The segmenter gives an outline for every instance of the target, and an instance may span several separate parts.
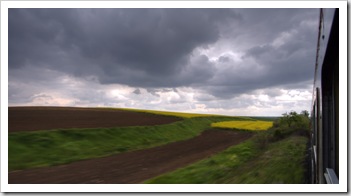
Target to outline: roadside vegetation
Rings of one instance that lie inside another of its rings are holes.
[[[292,112],[283,114],[283,117],[277,119],[273,122],[273,126],[266,131],[257,132],[257,134],[250,139],[238,145],[231,147],[224,151],[209,158],[179,169],[173,172],[168,173],[146,181],[144,183],[167,184],[173,183],[180,184],[219,183],[271,183],[275,184],[280,183],[305,183],[305,162],[308,137],[309,123],[308,112],[304,111],[299,114],[293,111]]]
[[[8,145],[9,149],[9,159],[8,161],[9,171],[38,167],[50,166],[69,163],[75,161],[106,156],[123,152],[153,147],[163,145],[172,142],[189,139],[198,135],[203,131],[210,128],[211,123],[223,121],[236,120],[244,120],[239,117],[208,116],[202,117],[184,118],[184,120],[165,125],[149,126],[141,126],[123,127],[107,128],[61,129],[46,131],[18,132],[14,133],[9,133]]]

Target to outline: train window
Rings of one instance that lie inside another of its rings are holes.
[[[321,90],[322,107],[323,139],[323,162],[324,168],[331,168],[335,173],[338,177],[338,167],[339,163],[338,160],[339,156],[338,151],[339,151],[338,146],[338,113],[337,115],[338,109],[338,73],[337,71],[338,63],[331,60],[329,60],[327,64],[324,65],[322,72],[323,77],[322,82],[322,92]]]

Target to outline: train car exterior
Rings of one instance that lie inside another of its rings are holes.
[[[311,167],[311,183],[319,183],[339,184],[339,98],[339,9],[320,9],[320,16],[318,40],[316,58],[312,105],[311,110]]]

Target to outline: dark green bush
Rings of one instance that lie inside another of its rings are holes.
[[[292,111],[289,113],[285,113],[284,112],[283,117],[277,119],[273,122],[273,126],[268,130],[267,131],[258,133],[255,137],[255,141],[258,146],[258,148],[264,148],[270,143],[278,141],[288,137],[293,134],[296,135],[309,137],[309,123],[308,112],[306,111],[301,112],[301,114],[297,114],[296,112]]]

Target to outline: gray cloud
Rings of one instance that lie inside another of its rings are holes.
[[[242,47],[241,53],[239,61],[235,58],[225,55],[218,58],[216,62],[218,68],[218,72],[208,85],[203,88],[210,93],[221,98],[228,98],[239,95],[243,93],[251,92],[257,89],[271,87],[287,87],[291,88],[298,83],[300,88],[302,82],[305,82],[305,88],[309,86],[313,77],[314,61],[317,30],[317,19],[318,10],[308,9],[303,9],[299,10],[293,9],[250,9],[237,11],[242,15],[244,21],[241,25],[240,33],[244,36],[237,35],[249,43],[244,44],[236,37],[232,38],[234,48]],[[252,40],[246,40],[246,36]]]
[[[102,103],[106,105],[128,102],[122,97],[115,97],[105,92],[108,85],[121,84],[131,88],[130,93],[126,99],[137,99],[143,97],[151,103],[143,103],[147,107],[153,107],[159,100],[163,103],[176,104],[180,107],[196,108],[195,104],[205,104],[207,108],[225,108],[226,104],[233,108],[242,108],[254,105],[266,106],[267,102],[240,99],[243,94],[257,95],[258,90],[272,99],[282,95],[281,89],[309,89],[313,78],[313,69],[317,36],[318,9],[16,9],[10,8],[9,16],[9,102],[14,104],[38,101],[52,103],[58,95],[54,93],[55,88],[62,94],[58,97],[70,99],[76,103]],[[168,93],[173,96],[168,99],[163,98]],[[267,105],[274,106],[278,103],[271,103]],[[326,17],[326,25],[330,22]],[[193,99],[194,103],[186,103]],[[60,82],[68,78],[67,82]],[[188,88],[185,93],[183,87]],[[228,104],[234,100],[235,104]],[[93,87],[102,89],[89,89]]]
[[[133,93],[137,95],[140,95],[141,93],[140,89],[138,88],[134,90]]]
[[[160,97],[159,92],[159,90],[153,89],[148,88],[147,90],[146,88],[147,92],[156,97]]]
[[[195,81],[190,78],[179,78],[175,76],[188,66],[190,55],[195,48],[205,46],[219,40],[219,24],[232,20],[238,17],[233,10],[225,9],[10,9],[9,16],[9,68],[20,68],[28,64],[47,67],[69,73],[79,77],[96,75],[101,83],[121,83],[133,86],[151,87],[188,85]]]

